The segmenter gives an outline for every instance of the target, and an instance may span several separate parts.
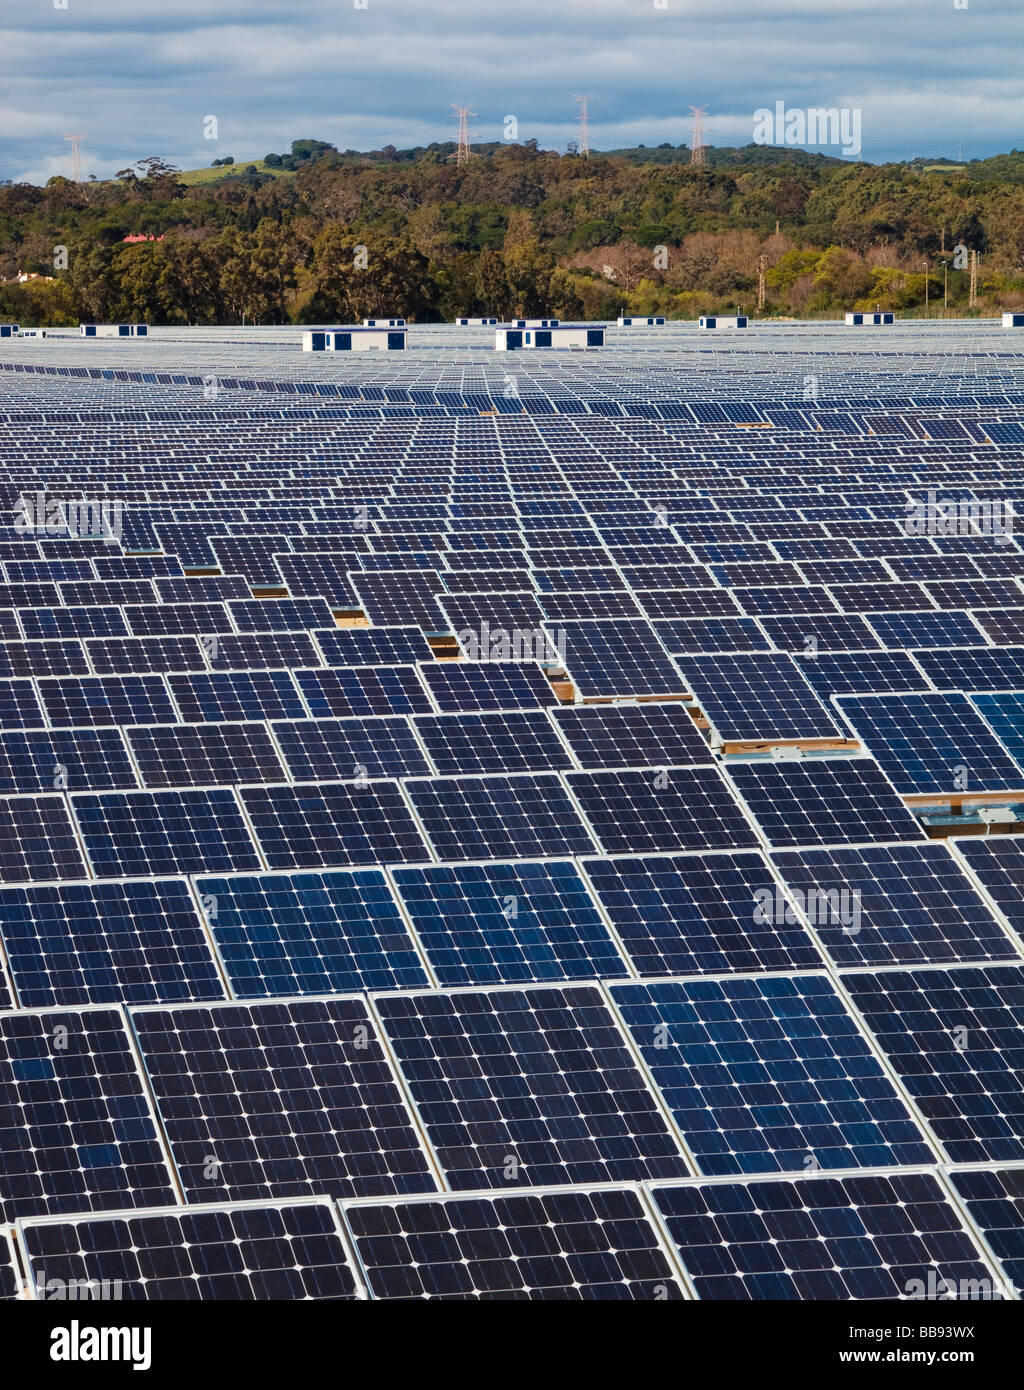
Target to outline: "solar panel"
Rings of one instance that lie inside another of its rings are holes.
[[[436,569],[403,569],[395,568],[374,573],[350,571],[349,577],[358,598],[360,606],[372,625],[409,624],[418,626],[429,632],[446,632],[449,626],[433,596],[447,587]]]
[[[679,1300],[685,1295],[638,1194],[630,1189],[604,1187],[589,1191],[542,1192],[519,1196],[410,1201],[383,1205],[347,1205],[345,1214],[374,1299],[447,1301],[528,1300],[610,1301]]]
[[[951,1162],[1007,1161],[1024,1158],[1024,1079],[1019,1064],[1019,1040],[1024,1022],[1024,968],[1020,965],[995,965],[983,967],[967,966],[846,975],[843,982],[886,1057]]]
[[[191,789],[72,795],[71,806],[92,871],[99,878],[111,878],[236,871],[261,868],[252,840],[232,791],[228,788]],[[49,877],[83,876],[79,874],[45,875]]]
[[[820,759],[781,763],[730,762],[726,771],[769,845],[780,848],[865,842],[920,840],[925,838],[922,828],[897,795],[879,766],[869,759]]]
[[[9,796],[0,798],[0,882],[10,883],[83,878],[87,876],[77,838],[63,797],[59,795]]]
[[[684,765],[709,762],[709,747],[683,704],[675,703],[662,705],[649,704],[577,706],[552,710],[551,716],[580,766],[590,768]]]
[[[444,774],[556,771],[576,765],[543,710],[514,710],[432,716],[419,715],[412,724],[434,767],[425,770]]]
[[[0,677],[27,677],[53,675],[76,675],[88,672],[89,666],[85,656],[82,642],[73,639],[57,641],[0,641]]]
[[[990,1270],[935,1175],[928,1172],[892,1172],[860,1176],[800,1177],[781,1180],[656,1186],[651,1193],[699,1299],[707,1301],[771,1300],[848,1301],[894,1300],[924,1296],[937,1271],[959,1291],[967,1280],[991,1281]]]
[[[324,1200],[273,1205],[239,1204],[231,1206],[200,1205],[188,1211],[172,1208],[137,1215],[23,1223],[21,1230],[28,1254],[30,1279],[40,1288],[55,1280],[55,1287],[115,1290],[120,1299],[132,1301],[282,1301],[307,1299],[350,1301],[362,1297],[360,1281],[353,1269],[332,1206]]]
[[[236,634],[208,632],[202,639],[203,650],[211,667],[216,670],[253,669],[293,669],[297,667],[316,667],[319,663],[319,657],[310,635],[305,633],[258,633]]]
[[[70,677],[39,679],[37,687],[51,725],[58,728],[128,726],[137,723],[176,723],[177,715],[161,675],[111,675],[100,677]]]
[[[323,598],[276,598],[272,599],[229,600],[224,604],[239,632],[280,632],[301,631],[329,625],[333,619],[332,609]]]
[[[1024,1229],[1021,1222],[1021,1201],[1024,1196],[1024,1175],[1019,1167],[1009,1166],[986,1170],[953,1171],[948,1174],[949,1180],[1005,1273],[1006,1279],[1018,1292],[1024,1282]]]
[[[120,1010],[97,1008],[44,1013],[24,1011],[0,1016],[0,1219],[6,1221],[35,1215],[150,1206],[173,1202],[177,1199],[126,1023]]]
[[[347,778],[399,777],[430,773],[432,769],[408,720],[400,715],[364,718],[304,720],[272,725],[272,732],[290,774],[296,780],[343,780]]]
[[[419,667],[420,676],[441,713],[497,710],[534,709],[557,704],[557,697],[539,665],[533,659],[520,662],[506,661],[437,662]]]
[[[0,889],[0,934],[22,1007],[37,1009],[97,1004],[135,1004],[224,998],[224,991],[187,882],[169,879],[46,885]]]
[[[609,991],[686,1141],[700,1171],[706,1175],[781,1172],[932,1162],[932,1153],[833,984],[822,974],[612,984]]]
[[[323,873],[285,873],[198,879],[195,886],[234,994],[238,998],[337,993],[412,988],[429,984],[428,977],[382,872],[377,869]]]
[[[30,728],[38,728],[45,724],[45,718],[31,681],[24,679],[18,680],[0,680],[0,729],[4,730]]]
[[[930,689],[929,683],[912,657],[908,653],[875,651],[850,653],[822,653],[812,656],[794,658],[803,675],[822,700],[834,695],[881,691],[921,691]]]
[[[723,655],[680,658],[680,669],[697,705],[722,742],[815,739],[844,736],[830,709],[817,697],[790,656],[781,654]]]
[[[663,767],[658,769],[602,770],[566,774],[566,781],[605,853],[745,848],[756,844],[756,836],[735,798],[713,767]]]
[[[155,636],[231,634],[234,630],[224,603],[184,603],[180,604],[155,604],[125,607],[123,611],[130,634],[137,636]]]
[[[646,855],[641,857],[585,858],[581,862],[595,894],[640,976],[781,970],[819,967],[822,959],[796,914],[786,912],[787,904],[760,853],[727,851],[709,854]],[[770,910],[757,910],[770,901]]]
[[[123,610],[113,604],[68,608],[22,608],[19,613],[22,635],[30,641],[36,642],[54,639],[81,638],[115,638],[128,635],[129,629]]]
[[[931,610],[924,612],[890,612],[869,614],[868,621],[885,646],[897,649],[984,646],[985,637],[967,613]]]
[[[144,786],[156,788],[218,784],[231,785],[285,781],[286,775],[267,726],[259,723],[216,723],[167,726],[139,726],[126,730],[125,736]]]
[[[107,790],[137,787],[136,775],[119,729],[78,729],[72,730],[0,731],[0,792],[40,793],[56,790]]]
[[[191,723],[226,722],[242,720],[303,719],[307,710],[289,673],[284,671],[255,671],[251,672],[198,672],[169,674],[167,683],[181,719]]]
[[[685,682],[660,642],[650,622],[626,621],[610,626],[594,621],[578,621],[556,630],[549,622],[546,626],[553,648],[564,653],[564,666],[579,698],[625,698],[645,695],[678,696],[685,694]]]
[[[395,868],[390,871],[399,896],[441,986],[509,984],[624,976],[628,972],[576,867],[570,862],[553,860]]]
[[[1017,959],[1017,952],[987,906],[943,843],[845,847],[776,854],[771,859],[788,885],[794,890],[802,913],[814,927],[832,962],[843,967]]]
[[[432,650],[419,628],[407,627],[355,628],[340,629],[335,627],[328,630],[315,630],[312,635],[323,656],[324,661],[328,666],[406,665],[433,659]]]
[[[457,1191],[544,1184],[610,1182],[687,1175],[688,1169],[678,1144],[636,1064],[599,989],[590,985],[382,996],[374,1002],[448,1186]]]
[[[841,651],[877,650],[881,644],[873,629],[861,614],[824,613],[805,616],[761,617],[758,623],[776,648],[796,654]]]
[[[163,1125],[187,1200],[250,1200],[318,1196],[388,1195],[436,1190],[436,1182],[365,1003],[357,998],[140,1009],[132,1017]],[[185,1084],[188,1089],[188,1106],[177,1103]]]
[[[595,847],[558,774],[550,773],[474,777],[445,777],[409,779],[404,784],[419,820],[439,860],[502,859],[507,857],[556,856],[591,851]]]
[[[269,866],[276,869],[311,869],[417,861],[430,857],[397,782],[383,780],[371,782],[358,778],[349,783],[307,783],[290,786],[252,786],[241,788],[238,794]],[[247,864],[227,867],[255,867]]]
[[[293,675],[313,718],[422,713],[432,711],[432,703],[419,677],[419,668],[412,666],[379,667],[364,666],[325,668],[293,671]]]
[[[899,793],[906,795],[936,791],[947,792],[996,791],[1024,787],[1024,771],[1013,760],[965,695],[954,693],[889,694],[882,696],[842,696],[838,705]]]
[[[655,621],[654,627],[663,646],[674,656],[690,654],[768,650],[770,644],[758,623],[752,618],[727,616],[716,618],[677,618]]]

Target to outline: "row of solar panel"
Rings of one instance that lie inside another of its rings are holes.
[[[1022,965],[846,973],[839,985],[823,973],[727,977],[231,1003],[133,1009],[102,1008],[0,1014],[0,1153],[0,1221],[176,1204],[311,1197],[367,1197],[712,1176],[791,1174],[950,1162],[999,1164],[1024,1159],[1024,1087],[1013,1042],[1023,1023]]]
[[[241,874],[208,877],[132,879],[0,888],[0,1010],[119,1003],[141,1004],[399,989],[761,971],[1020,960],[1024,929],[1024,850],[1015,838],[1000,837],[928,843],[877,844],[763,854],[750,851],[433,864],[372,869]]]
[[[749,1182],[698,1182],[550,1189],[512,1195],[410,1199],[385,1203],[308,1201],[223,1205],[20,1222],[14,1234],[27,1278],[10,1262],[0,1262],[0,1297],[67,1298],[70,1294],[136,1300],[494,1300],[622,1301],[791,1299],[830,1300],[946,1299],[987,1301],[1017,1298],[1024,1278],[1024,1241],[1019,1220],[1024,1167],[1008,1165],[988,1171],[951,1168]]]

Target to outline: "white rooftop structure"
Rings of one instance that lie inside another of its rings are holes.
[[[404,350],[406,346],[406,329],[375,328],[365,327],[342,327],[330,329],[304,331],[302,337],[302,350],[306,352],[383,350],[387,351]]]
[[[91,338],[105,338],[118,337],[123,338],[148,336],[148,325],[144,323],[122,323],[100,324],[80,323],[80,336]]]
[[[852,311],[845,314],[845,325],[871,325],[875,326],[890,325],[895,322],[894,313],[886,311],[880,312],[866,312]]]
[[[605,346],[605,330],[603,326],[596,327],[585,324],[558,324],[546,327],[525,327],[518,323],[497,326],[495,338],[495,350],[500,351],[512,351],[526,349],[575,348],[596,348]]]
[[[701,330],[711,330],[731,328],[738,328],[745,329],[748,325],[747,316],[743,315],[724,316],[720,315],[709,315],[699,317],[698,325]]]

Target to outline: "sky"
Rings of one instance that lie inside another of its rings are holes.
[[[471,130],[479,140],[501,140],[507,132],[561,150],[577,135],[578,95],[589,95],[591,148],[690,143],[690,105],[706,105],[705,142],[741,146],[754,138],[756,110],[825,108],[859,111],[861,157],[875,162],[930,156],[981,158],[1024,145],[1024,0],[0,0],[0,179],[38,183],[71,169],[66,133],[82,132],[82,174],[104,178],[137,159],[158,154],[181,168],[202,167],[227,154],[242,162],[287,150],[293,138],[318,138],[344,148],[406,147],[454,137],[453,102],[472,107]]]

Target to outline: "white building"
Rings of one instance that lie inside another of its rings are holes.
[[[894,313],[890,312],[846,312],[845,317],[845,325],[872,325],[877,326],[894,324],[895,320]]]
[[[621,327],[626,326],[664,326],[666,319],[662,316],[651,316],[647,317],[629,316],[620,316],[617,320],[617,325]]]
[[[716,315],[712,316],[701,316],[698,321],[699,328],[703,330],[711,330],[727,328],[746,328],[748,324],[747,316],[743,315],[727,316]]]
[[[501,325],[496,329],[495,346],[496,351],[508,351],[543,348],[596,348],[605,346],[605,329],[584,324],[559,324],[553,327],[542,328],[532,327],[527,328],[517,325]]]
[[[387,329],[402,328],[406,327],[406,320],[403,316],[396,318],[364,318],[363,323],[364,327],[380,329]]]
[[[305,331],[302,336],[302,351],[307,352],[327,351],[331,352],[373,350],[404,350],[406,346],[406,329],[373,328],[364,326]]]
[[[123,338],[148,336],[148,326],[144,323],[92,324],[81,323],[80,328],[80,333],[82,337],[97,338],[119,337]]]
[[[548,319],[518,319],[512,320],[509,326],[516,328],[523,329],[528,328],[532,329],[536,328],[545,329],[559,327],[559,319],[550,318]]]
[[[1024,327],[1024,313],[1004,312],[1002,315],[1002,328],[1011,328]]]
[[[479,317],[477,318],[459,318],[454,321],[456,326],[495,326],[499,323],[497,317]]]

